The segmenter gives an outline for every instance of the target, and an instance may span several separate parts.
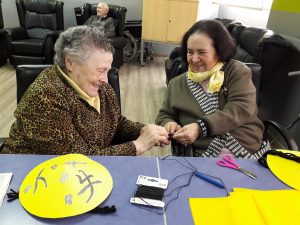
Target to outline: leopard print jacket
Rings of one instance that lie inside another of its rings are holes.
[[[41,73],[28,89],[24,95],[15,112],[16,121],[12,126],[10,132],[10,136],[2,153],[39,154],[52,154],[56,155],[60,154],[77,153],[88,155],[136,155],[136,148],[132,141],[136,139],[139,135],[143,124],[130,121],[121,115],[114,91],[109,84],[103,84],[99,90],[101,106],[99,113],[83,99],[79,95],[68,83],[58,70],[56,66],[52,66]],[[112,143],[122,143],[114,145]]]

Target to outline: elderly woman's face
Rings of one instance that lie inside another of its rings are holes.
[[[89,50],[89,56],[83,64],[75,60],[71,56],[66,55],[66,60],[67,74],[85,93],[91,97],[95,97],[98,93],[99,87],[104,83],[108,82],[107,74],[111,67],[113,59],[112,53],[106,52],[102,49],[92,48],[94,49]]]
[[[198,72],[204,72],[210,70],[219,60],[215,49],[213,45],[213,41],[209,36],[204,33],[194,33],[188,38],[187,45],[187,60],[192,71],[193,72],[197,73]]]

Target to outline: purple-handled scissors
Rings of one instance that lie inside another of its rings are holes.
[[[257,177],[255,174],[248,171],[240,167],[234,160],[231,156],[227,155],[225,155],[222,160],[217,160],[217,165],[233,169],[237,170],[254,179],[258,178]]]

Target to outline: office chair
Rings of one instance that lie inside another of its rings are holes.
[[[51,66],[52,65],[18,65],[16,69],[17,91],[17,103],[19,103],[23,95],[26,91],[29,86],[43,70]],[[118,69],[114,67],[112,67],[110,71],[108,73],[108,82],[112,87],[115,91],[118,103],[121,110],[121,102],[120,91],[119,78]],[[0,152],[3,148],[5,143],[5,138],[1,138],[0,136]]]

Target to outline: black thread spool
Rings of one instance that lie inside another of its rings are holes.
[[[163,199],[165,189],[163,189],[161,188],[148,186],[140,185],[137,190],[135,194],[136,199],[137,198],[144,199],[149,199],[162,201],[162,197]],[[147,203],[145,200],[144,201]],[[150,203],[149,205],[151,205]]]

